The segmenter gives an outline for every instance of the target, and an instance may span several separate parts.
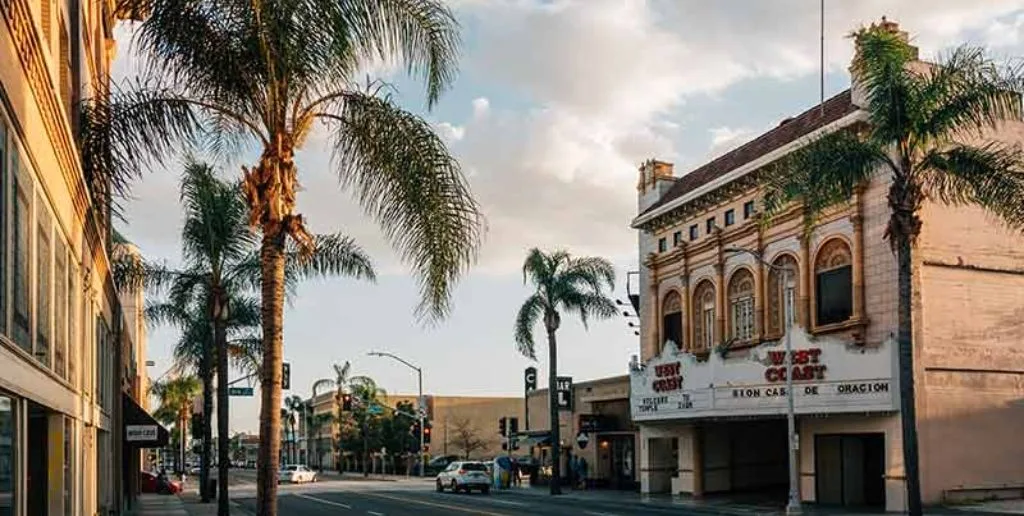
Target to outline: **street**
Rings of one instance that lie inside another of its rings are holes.
[[[546,489],[528,488],[493,491],[489,494],[456,494],[435,492],[433,481],[416,479],[394,481],[349,479],[342,480],[330,479],[302,485],[282,485],[279,491],[279,514],[286,516],[310,516],[344,514],[379,516],[418,516],[471,514],[497,516],[513,516],[522,514],[560,516],[569,514],[595,516],[692,514],[707,513],[708,508],[697,511],[669,498],[644,498],[632,493],[618,493],[601,491],[575,492],[568,490],[566,495],[555,497],[548,496]],[[233,483],[232,499],[245,511],[255,515],[255,471],[243,470],[237,473],[239,479]]]

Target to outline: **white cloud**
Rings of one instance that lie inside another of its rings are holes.
[[[435,125],[441,136],[450,143],[451,142],[462,140],[465,134],[465,127],[456,125],[446,122],[442,122]]]
[[[489,100],[485,97],[479,97],[472,100],[473,114],[473,118],[478,119],[487,116],[490,109],[490,104]]]
[[[709,158],[716,157],[745,143],[751,139],[756,133],[754,129],[743,127],[739,128],[723,127],[717,127],[709,130],[711,137],[711,146],[708,152]]]

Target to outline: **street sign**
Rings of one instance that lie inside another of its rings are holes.
[[[573,411],[572,396],[572,377],[560,377],[556,377],[556,382],[557,406],[558,410]]]
[[[229,396],[243,396],[250,397],[254,395],[254,387],[229,387],[228,392]]]
[[[286,362],[282,362],[282,390],[290,390],[290,363]]]
[[[155,425],[125,425],[126,433],[125,442],[144,442],[157,440],[158,436],[158,427]]]
[[[580,449],[585,449],[589,442],[589,438],[587,434],[582,432],[577,435],[576,441]]]
[[[527,393],[531,392],[537,388],[537,369],[531,366],[526,368],[524,372],[524,382],[525,392]]]

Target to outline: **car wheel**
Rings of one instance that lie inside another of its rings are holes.
[[[438,479],[437,481],[436,479],[436,491],[439,492],[443,492],[444,490],[444,486],[442,482]]]
[[[458,493],[459,491],[459,487],[456,480],[453,479],[451,482],[451,488],[453,493]]]

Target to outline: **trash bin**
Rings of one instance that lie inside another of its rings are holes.
[[[207,482],[207,486],[210,499],[213,500],[217,499],[217,492],[218,484],[217,479],[213,478],[209,478]]]

